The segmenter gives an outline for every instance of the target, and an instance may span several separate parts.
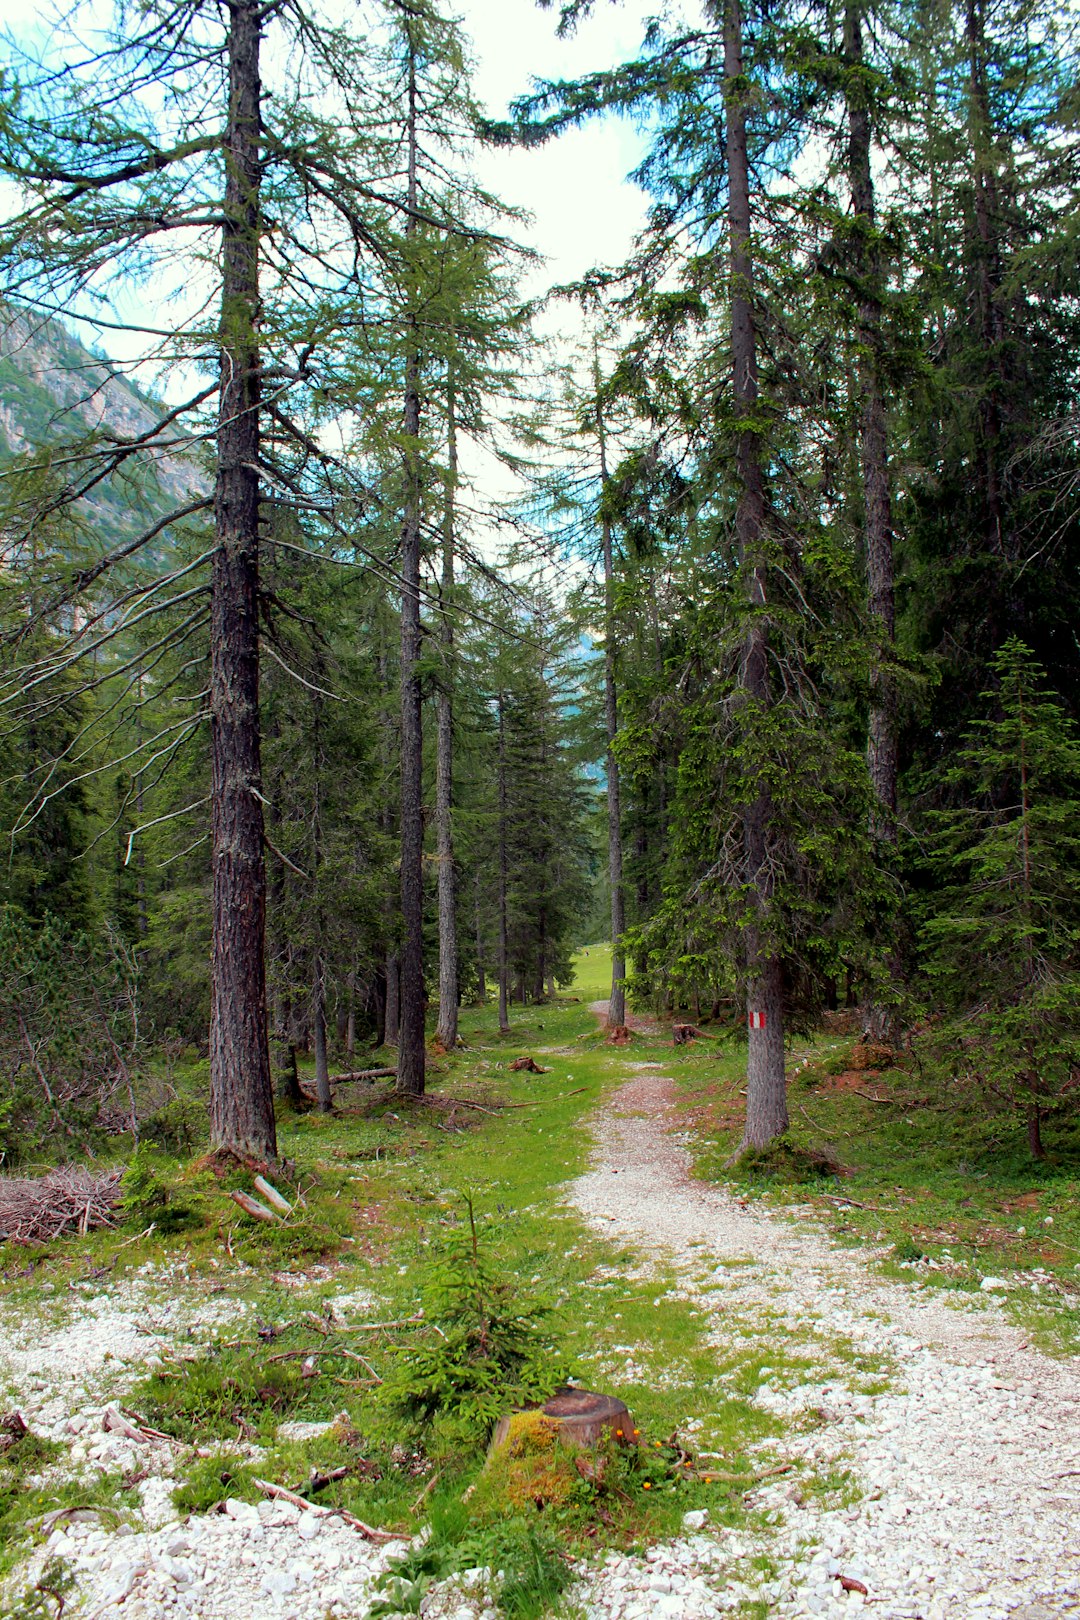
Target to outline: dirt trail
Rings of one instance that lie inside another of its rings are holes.
[[[592,1169],[569,1187],[569,1199],[597,1228],[623,1237],[679,1272],[682,1288],[709,1317],[712,1343],[728,1344],[738,1321],[769,1312],[773,1330],[816,1343],[824,1360],[840,1339],[887,1359],[896,1370],[886,1394],[866,1395],[846,1387],[843,1372],[824,1383],[792,1388],[776,1377],[759,1389],[757,1399],[786,1416],[815,1407],[827,1413],[828,1425],[809,1435],[797,1431],[784,1445],[820,1470],[832,1461],[852,1468],[864,1491],[857,1505],[827,1511],[780,1481],[765,1502],[783,1510],[777,1536],[781,1576],[766,1593],[773,1614],[847,1616],[866,1604],[882,1620],[1039,1620],[1080,1615],[1080,1359],[1053,1360],[1029,1348],[992,1299],[955,1301],[873,1276],[869,1252],[840,1251],[822,1237],[740,1204],[732,1195],[692,1180],[673,1102],[674,1083],[650,1065],[630,1065],[636,1072],[594,1120],[596,1151]],[[861,1578],[869,1597],[842,1591],[839,1573]]]

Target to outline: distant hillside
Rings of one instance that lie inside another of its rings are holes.
[[[104,357],[90,352],[56,320],[33,317],[0,306],[0,460],[83,437],[102,425],[125,438],[143,433],[161,419],[164,408],[136,387]],[[135,488],[130,476],[99,487],[89,503],[103,527],[102,539],[111,544],[209,489],[209,475],[195,454],[155,458],[152,474],[143,471]]]

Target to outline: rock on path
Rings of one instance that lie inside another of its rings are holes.
[[[1080,1615],[1080,1359],[1054,1361],[1029,1348],[995,1304],[951,1303],[872,1276],[864,1254],[846,1252],[689,1178],[690,1156],[678,1140],[672,1081],[643,1066],[594,1122],[597,1147],[592,1169],[569,1187],[569,1198],[593,1225],[676,1267],[684,1294],[709,1316],[714,1344],[726,1344],[725,1319],[766,1311],[805,1343],[808,1331],[824,1352],[838,1336],[898,1368],[883,1395],[855,1394],[840,1379],[790,1390],[764,1385],[757,1398],[781,1414],[823,1406],[830,1420],[825,1430],[788,1438],[785,1451],[821,1467],[851,1467],[864,1491],[857,1505],[833,1511],[803,1500],[783,1480],[756,1493],[755,1505],[780,1509],[781,1522],[765,1547],[779,1562],[780,1576],[756,1591],[777,1615],[841,1617],[865,1610],[883,1620],[1049,1620]],[[630,1567],[589,1580],[586,1612],[598,1620],[637,1620],[637,1616],[709,1614],[729,1606],[730,1597],[714,1579],[712,1605],[682,1600]],[[694,1537],[682,1548],[659,1553],[681,1578],[708,1565],[703,1538]],[[837,1576],[852,1575],[868,1588],[868,1597],[842,1590]],[[726,1547],[736,1566],[741,1547]],[[726,1549],[714,1541],[713,1560]]]

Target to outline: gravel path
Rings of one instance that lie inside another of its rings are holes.
[[[1030,1349],[992,1300],[958,1303],[873,1276],[863,1255],[842,1250],[689,1178],[690,1155],[679,1141],[673,1082],[648,1064],[639,1069],[594,1122],[597,1147],[592,1169],[570,1187],[570,1200],[599,1230],[622,1237],[677,1271],[681,1293],[709,1315],[711,1343],[730,1343],[731,1320],[768,1312],[775,1327],[818,1346],[826,1364],[838,1338],[886,1359],[895,1369],[886,1394],[857,1394],[842,1375],[793,1388],[778,1377],[765,1382],[755,1397],[775,1412],[795,1416],[805,1408],[825,1409],[829,1422],[811,1434],[796,1432],[782,1442],[786,1454],[821,1470],[836,1462],[853,1470],[863,1490],[856,1504],[831,1511],[780,1481],[757,1492],[755,1506],[777,1510],[773,1539],[757,1543],[777,1559],[780,1574],[755,1591],[778,1616],[848,1616],[864,1608],[884,1620],[1037,1620],[1080,1615],[1080,1360],[1054,1361]],[[661,1556],[660,1582],[647,1581],[625,1560],[588,1585],[588,1613],[610,1620],[716,1613],[730,1606],[730,1581],[701,1578],[725,1549],[727,1577],[737,1573],[740,1553],[750,1550],[697,1537]],[[841,1574],[866,1586],[867,1596],[843,1590]]]

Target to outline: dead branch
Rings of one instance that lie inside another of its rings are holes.
[[[336,1517],[360,1532],[366,1538],[375,1543],[382,1544],[393,1541],[406,1541],[410,1539],[406,1533],[383,1531],[369,1526],[356,1516],[341,1508],[331,1508],[312,1503],[297,1493],[268,1481],[255,1478],[252,1482],[269,1497],[286,1501],[305,1512],[321,1517]]]
[[[256,1175],[254,1179],[254,1186],[272,1208],[282,1215],[292,1214],[292,1207],[276,1188],[261,1175]]]

